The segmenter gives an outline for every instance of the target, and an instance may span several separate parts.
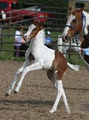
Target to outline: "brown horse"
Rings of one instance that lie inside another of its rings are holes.
[[[82,36],[83,37],[83,41],[81,43],[81,48],[83,49],[84,48],[88,48],[89,46],[89,14],[84,11],[83,10],[83,9],[78,10],[76,9],[70,9],[68,15],[68,17],[72,16],[72,18],[69,23],[67,21],[67,24],[64,30],[66,31],[66,33],[64,37],[67,36],[68,37],[72,37],[76,35]],[[89,55],[84,54],[84,58],[87,63],[89,63]]]

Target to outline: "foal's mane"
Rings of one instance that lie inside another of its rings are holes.
[[[44,27],[42,23],[35,22],[37,23],[34,24],[36,27],[32,29],[31,33],[29,34],[28,39],[32,39],[37,36],[40,31],[44,29]]]
[[[82,16],[83,9],[79,9],[79,10],[75,8],[69,7],[69,8],[68,12],[67,17],[72,14],[75,15],[75,19],[79,20],[83,17]]]

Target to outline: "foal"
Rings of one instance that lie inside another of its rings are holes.
[[[53,106],[51,110],[50,109],[50,113],[52,113],[56,111],[58,105],[61,98],[62,96],[63,100],[63,101],[65,105],[65,107],[68,113],[70,113],[69,105],[68,104],[64,89],[63,87],[62,78],[65,73],[67,69],[67,62],[63,55],[63,54],[58,51],[53,50],[45,46],[43,41],[44,41],[42,36],[44,36],[44,29],[42,23],[38,22],[39,23],[35,24],[36,26],[32,31],[27,38],[28,39],[32,42],[30,42],[30,46],[31,47],[27,48],[30,49],[30,53],[29,55],[29,50],[28,51],[26,54],[26,59],[22,67],[17,71],[16,75],[9,88],[6,94],[7,95],[9,95],[14,87],[15,84],[17,79],[18,74],[22,72],[21,79],[19,81],[15,90],[15,92],[19,92],[19,90],[23,81],[24,78],[27,73],[34,70],[46,69],[47,71],[47,75],[48,77],[52,82],[55,86],[57,90],[57,96]]]

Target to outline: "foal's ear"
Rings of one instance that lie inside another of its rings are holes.
[[[36,26],[40,24],[40,21],[38,20],[34,20],[34,25]]]
[[[84,8],[81,8],[80,11],[83,12]]]
[[[36,20],[35,22],[34,20],[34,25],[37,26],[43,26],[43,22],[39,21],[41,20]]]
[[[68,11],[66,18],[70,15],[72,10],[72,6],[69,6]]]
[[[68,10],[72,10],[73,9],[72,6],[69,6]]]

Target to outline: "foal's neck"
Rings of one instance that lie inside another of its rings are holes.
[[[35,45],[41,45],[39,44],[43,45],[42,44],[44,45],[45,41],[45,30],[43,29],[41,29],[36,36],[34,40],[35,43],[38,43]]]

